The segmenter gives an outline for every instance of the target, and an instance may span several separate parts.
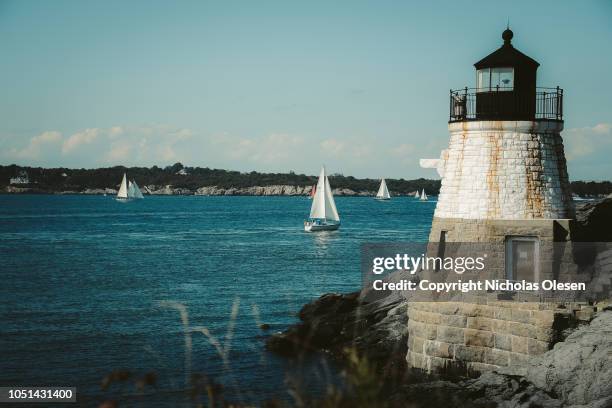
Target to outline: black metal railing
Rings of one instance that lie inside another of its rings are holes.
[[[563,88],[536,88],[535,99],[532,92],[521,92],[500,88],[480,89],[466,88],[450,91],[450,109],[449,122],[477,120],[550,120],[563,121]]]

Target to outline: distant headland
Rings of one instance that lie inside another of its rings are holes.
[[[92,169],[46,168],[14,165],[0,166],[0,193],[69,194],[116,194],[124,172],[137,181],[144,194],[157,195],[232,195],[258,196],[293,196],[308,195],[317,179],[315,175],[298,174],[291,171],[287,173],[275,173],[243,172],[202,167],[188,167],[178,162],[173,165],[164,167],[129,167],[120,166]],[[374,196],[381,180],[366,178],[361,179],[340,174],[330,174],[330,179],[334,187],[334,194],[341,196]],[[437,195],[440,188],[440,180],[419,178],[410,180],[386,178],[387,185],[394,196],[411,195],[424,189],[428,195]],[[581,197],[601,197],[612,193],[612,182],[574,181],[571,185],[573,193]]]

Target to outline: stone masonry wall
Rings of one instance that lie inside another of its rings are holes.
[[[566,219],[574,216],[562,139],[560,133],[563,127],[562,122],[548,121],[475,121],[449,124],[450,138],[449,148],[442,153],[441,164],[442,183],[435,214],[437,218],[483,219]]]
[[[543,241],[564,241],[569,238],[572,225],[572,221],[568,220],[539,219],[525,220],[502,220],[480,219],[440,218],[434,217],[429,237],[429,242],[439,242],[443,230],[448,242],[482,242],[503,243],[507,236],[537,236]]]
[[[558,338],[560,329],[567,326],[568,322],[576,316],[587,320],[593,315],[593,307],[581,305],[558,309],[556,304],[498,301],[490,300],[484,304],[457,302],[408,302],[408,331],[409,335],[407,361],[409,366],[430,372],[454,370],[458,370],[463,373],[477,373],[528,360],[531,356],[541,354],[549,350]]]

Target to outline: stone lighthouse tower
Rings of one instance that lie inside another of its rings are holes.
[[[512,46],[513,33],[507,28],[502,35],[504,45],[475,64],[476,86],[450,91],[449,146],[438,159],[422,159],[421,166],[436,169],[443,179],[430,233],[428,250],[442,256],[449,253],[487,256],[486,267],[477,278],[502,280],[506,282],[541,282],[545,279],[589,280],[590,272],[581,277],[574,265],[570,229],[574,215],[561,133],[563,126],[563,91],[559,88],[538,88],[536,82],[538,63]],[[520,289],[482,290],[471,295],[455,294],[430,295],[423,300],[408,292],[408,352],[406,358],[409,366],[430,371],[457,368],[480,372],[529,360],[531,356],[545,353],[554,343],[559,309],[539,306],[551,293],[535,292],[526,294]],[[464,275],[437,270],[421,271],[420,278],[454,283]]]
[[[440,159],[421,159],[421,167],[436,168],[442,179],[440,193],[435,211],[429,242],[507,242],[530,247],[541,241],[564,240],[568,238],[570,220],[574,215],[561,133],[563,126],[563,90],[559,88],[541,88],[536,86],[536,75],[539,63],[519,51],[512,45],[513,33],[509,28],[502,33],[503,46],[474,64],[476,71],[476,87],[451,90],[449,123],[450,141],[448,149],[442,151]]]

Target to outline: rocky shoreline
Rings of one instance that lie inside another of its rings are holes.
[[[380,295],[369,289],[349,294],[326,294],[302,307],[299,313],[300,321],[283,332],[274,334],[265,341],[267,349],[282,356],[296,358],[311,352],[323,352],[344,365],[351,362],[346,350],[352,350],[372,361],[379,368],[378,376],[386,381],[383,394],[389,402],[388,406],[405,406],[408,400],[413,407],[459,406],[464,407],[577,407],[612,407],[612,306],[604,306],[580,325],[568,328],[551,350],[521,363],[485,373],[477,378],[467,378],[464,373],[447,372],[439,376],[428,375],[421,371],[407,368],[406,359],[408,343],[408,303],[397,291],[387,295]],[[612,213],[612,198],[577,207],[577,220],[586,236],[593,236],[603,241],[612,241],[612,230],[608,228]]]
[[[189,195],[212,196],[309,196],[312,186],[277,185],[241,187],[239,188],[231,187],[227,188],[215,186],[205,186],[194,189],[175,187],[171,185],[146,185],[141,188],[144,195]],[[29,194],[88,195],[113,195],[117,193],[117,189],[113,188],[88,188],[81,191],[51,191],[45,190],[35,187],[26,187],[6,186],[1,192],[7,194]],[[356,191],[346,188],[337,188],[333,190],[333,194],[337,196],[362,196],[366,197],[375,195],[376,191]],[[407,196],[413,195],[416,192],[410,192]]]

